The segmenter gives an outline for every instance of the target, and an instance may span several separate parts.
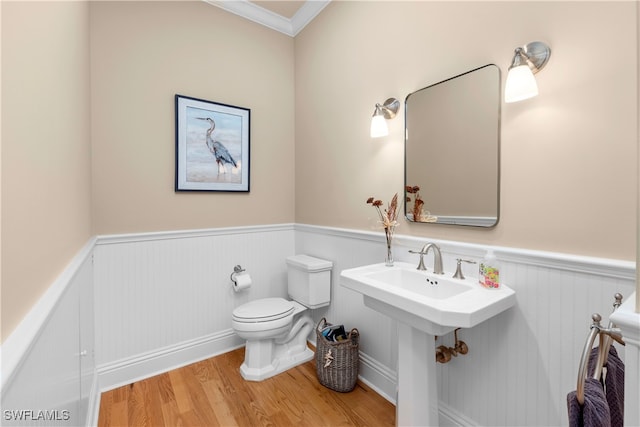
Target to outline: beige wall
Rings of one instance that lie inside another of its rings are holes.
[[[293,39],[202,2],[91,2],[91,51],[94,232],[104,234],[294,222],[294,148]],[[175,93],[251,109],[251,140],[250,193],[174,193],[175,144],[174,98]]]
[[[4,339],[90,235],[224,226],[295,222],[367,229],[375,226],[375,212],[363,202],[371,195],[386,200],[403,189],[403,110],[390,125],[390,137],[371,141],[367,134],[374,104],[392,96],[404,99],[408,92],[486,63],[497,63],[505,73],[514,47],[536,39],[548,41],[554,51],[548,67],[538,76],[541,94],[537,99],[502,107],[502,204],[500,225],[488,231],[402,222],[399,233],[429,237],[635,260],[637,172],[637,15],[634,2],[496,2],[335,2],[331,3],[295,40],[201,2],[2,2],[2,286],[2,335]],[[176,93],[251,108],[251,192],[247,194],[174,193],[174,97]]]
[[[2,130],[2,335],[3,341],[91,235],[294,222],[294,152],[293,39],[199,1],[183,2],[3,2],[2,53],[2,118],[5,125]],[[179,94],[251,108],[251,193],[174,193],[175,144],[174,95]]]
[[[630,260],[635,260],[637,164],[637,22],[634,2],[355,2],[335,1],[296,37],[296,222],[364,229],[375,227],[375,211],[364,202],[370,195],[388,201],[394,193],[403,191],[403,108],[396,119],[390,122],[390,137],[372,141],[367,133],[374,104],[392,96],[402,100],[409,92],[487,63],[495,63],[501,67],[503,83],[515,47],[537,39],[548,42],[553,50],[549,64],[538,76],[540,96],[522,103],[503,105],[502,118],[501,220],[492,230],[408,223],[402,219],[398,233],[437,238]]]
[[[90,147],[89,86],[89,4],[78,2],[3,2],[2,7],[2,225],[2,315],[2,339],[7,336],[90,236]]]

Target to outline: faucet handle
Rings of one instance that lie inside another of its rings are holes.
[[[419,254],[420,256],[419,264],[416,269],[418,270],[425,271],[427,270],[424,264],[424,262],[423,257],[426,252],[422,251],[418,251],[410,250],[407,252],[414,254]]]
[[[464,281],[465,277],[462,272],[461,263],[464,262],[471,264],[476,264],[476,261],[474,261],[466,259],[457,258],[457,264],[456,271],[453,276],[453,278],[463,279]]]

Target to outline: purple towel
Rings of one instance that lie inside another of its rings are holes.
[[[568,415],[570,427],[611,427],[611,420],[609,408],[601,383],[591,377],[585,379],[584,394],[584,404],[581,406],[577,400],[576,391],[570,392],[567,396]]]
[[[624,423],[624,364],[618,356],[615,346],[611,345],[609,349],[609,353],[606,365],[606,374],[604,382],[605,394],[609,407],[612,427],[623,427]],[[593,375],[594,370],[597,359],[598,349],[594,348],[590,356],[589,363],[589,375]]]
[[[615,348],[612,344],[609,348],[609,354],[605,365],[606,369],[606,375],[604,381],[600,377],[600,381],[603,385],[606,398],[609,408],[611,420],[610,422],[612,427],[623,427],[624,423],[624,364],[619,357]],[[599,348],[597,347],[592,349],[589,357],[588,366],[588,375],[593,376],[599,352]]]

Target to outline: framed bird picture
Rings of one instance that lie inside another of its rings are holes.
[[[250,109],[179,95],[175,95],[176,125],[176,168],[175,191],[210,191],[249,192],[250,140]]]

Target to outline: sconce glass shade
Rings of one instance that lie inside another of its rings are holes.
[[[383,137],[389,134],[388,126],[384,117],[382,113],[378,114],[374,114],[372,118],[371,123],[370,136],[373,138]]]
[[[521,101],[538,95],[538,89],[535,77],[528,65],[524,64],[509,69],[505,85],[505,102],[509,103]]]
[[[545,43],[536,41],[515,49],[514,56],[507,77],[505,85],[505,102],[510,103],[524,100],[538,95],[538,89],[536,80],[534,74],[540,71],[547,63],[551,54],[551,49]]]
[[[385,120],[393,119],[396,115],[400,106],[399,101],[395,98],[389,98],[382,105],[377,102],[372,118],[370,132],[370,136],[373,138],[383,137],[389,134],[388,126]]]

